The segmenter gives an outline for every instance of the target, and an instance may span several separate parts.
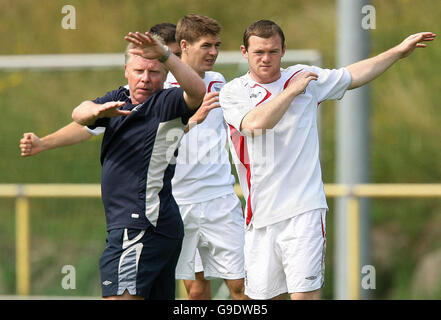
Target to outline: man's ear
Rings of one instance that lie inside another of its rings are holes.
[[[127,64],[124,64],[125,78],[128,78],[128,75]]]
[[[248,58],[248,54],[247,50],[244,45],[241,45],[240,48],[242,55],[246,58]]]
[[[282,53],[281,57],[283,57],[286,52],[286,44],[284,44],[282,49]]]
[[[184,52],[187,48],[188,47],[188,43],[187,40],[183,39],[182,39],[179,44],[180,48],[181,48],[181,52],[184,53]]]

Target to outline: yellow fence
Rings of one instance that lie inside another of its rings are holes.
[[[16,294],[21,295],[30,295],[30,277],[29,244],[30,235],[29,226],[29,198],[92,198],[100,197],[100,186],[96,184],[0,184],[0,198],[16,198],[15,216],[16,222]],[[359,299],[360,273],[359,250],[359,198],[394,198],[398,197],[407,198],[441,197],[441,184],[364,184],[348,186],[349,185],[325,184],[325,192],[328,197],[348,197],[348,248],[347,254],[349,275],[348,289],[350,299]],[[243,196],[240,188],[237,184],[235,190],[238,195]]]

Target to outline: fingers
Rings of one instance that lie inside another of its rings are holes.
[[[420,42],[424,42],[431,41],[435,40],[436,36],[437,35],[431,32],[424,32],[414,35],[416,36],[414,41],[415,43],[415,47],[418,48],[423,48],[427,47],[427,45],[423,43]]]
[[[144,35],[141,35],[147,39],[153,44],[157,42],[158,42],[157,38],[156,38],[149,33],[150,32],[145,32]]]
[[[422,32],[417,34],[418,35],[420,35],[426,38],[435,38],[436,36],[436,34],[431,32]]]
[[[125,40],[131,42],[140,47],[144,46],[148,44],[151,44],[153,40],[150,34],[147,32],[144,34],[143,34],[139,32],[132,33],[134,32],[129,32],[127,36],[124,37]]]
[[[119,101],[113,101],[105,103],[102,106],[102,110],[106,110],[115,109],[124,106],[126,103],[127,102]]]
[[[204,99],[209,98],[216,97],[214,96],[219,96],[219,92],[215,91],[207,93],[204,97]]]
[[[296,80],[300,81],[303,79],[300,79],[303,78],[306,82],[305,87],[309,82],[313,80],[317,80],[318,79],[318,75],[317,74],[310,71],[304,71],[306,72],[302,72],[296,77],[294,78],[297,78]],[[301,76],[298,79],[297,77]]]
[[[203,103],[205,105],[210,105],[214,103],[218,102],[219,98],[219,92],[210,92],[204,96]]]
[[[422,44],[419,42],[431,41],[435,40],[436,36],[436,34],[431,32],[422,32],[410,36],[405,40],[410,41],[410,43],[416,47],[426,47],[427,45]]]
[[[418,43],[420,41],[432,41],[436,38],[436,34],[429,32],[425,33],[421,33],[417,34]]]
[[[123,106],[127,103],[123,101],[117,101],[113,103],[115,103],[116,106],[117,104],[118,107]]]
[[[286,88],[293,91],[296,95],[300,94],[300,93],[304,92],[309,83],[314,80],[314,81],[318,80],[318,76],[316,73],[309,71],[302,71],[292,78],[289,82]]]
[[[21,156],[25,157],[31,155],[32,147],[32,137],[33,133],[25,133],[24,132],[23,137],[20,141],[20,145],[19,145],[21,152]]]
[[[131,42],[136,45],[139,46],[143,45],[142,44],[140,40],[131,32],[130,31],[128,35],[124,37],[125,40]]]
[[[130,115],[132,111],[128,110],[116,110],[116,115],[120,115],[125,116]]]
[[[306,78],[313,78],[311,79],[316,80],[318,79],[318,75],[315,73],[308,71],[306,72],[304,72],[305,79]]]
[[[205,95],[202,105],[207,112],[215,108],[216,108],[220,107],[219,100],[219,92],[210,92]]]
[[[136,32],[135,35],[138,40],[143,44],[150,44],[154,41],[153,40],[149,33],[147,31],[145,34],[139,33],[141,32]]]
[[[295,79],[299,79],[300,76],[300,78],[304,78],[313,77],[318,78],[318,75],[315,73],[311,71],[303,71],[301,72],[293,78]]]
[[[143,51],[140,49],[131,49],[127,52],[129,52],[129,54],[140,56],[144,55],[143,54]]]
[[[218,103],[214,103],[210,105],[205,107],[206,111],[208,111],[208,112],[216,108],[219,108],[220,106],[220,104]]]
[[[125,116],[129,115],[133,111],[129,110],[121,110],[117,108],[124,106],[126,103],[122,101],[113,101],[102,104],[97,111],[97,116],[102,117],[113,117],[121,115],[121,116]]]

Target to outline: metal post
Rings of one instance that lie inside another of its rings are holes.
[[[30,272],[29,249],[29,203],[27,198],[21,195],[19,195],[16,200],[16,216],[15,220],[16,226],[16,290],[18,295],[30,295]]]
[[[359,293],[360,275],[360,262],[359,229],[360,231],[359,220],[360,220],[359,213],[360,208],[358,199],[352,195],[347,201],[347,216],[348,226],[347,230],[348,240],[348,246],[347,257],[349,273],[348,278],[348,298],[352,300],[358,300],[360,297]]]
[[[369,95],[368,88],[365,86],[346,93],[344,98],[337,103],[336,127],[337,131],[336,144],[336,183],[352,185],[369,181]],[[366,0],[337,0],[337,7],[338,22],[337,29],[337,67],[343,67],[367,58],[369,51],[369,31],[362,28],[363,13],[362,8],[370,2]],[[348,289],[349,285],[348,275],[362,270],[349,270],[348,251],[349,236],[347,232],[349,225],[347,212],[348,204],[348,198],[337,198],[336,203],[336,233],[335,258],[336,264],[334,298],[339,299],[349,299]],[[367,204],[367,200],[360,198],[359,225],[359,242],[360,250],[359,257],[360,265],[369,264],[369,222]],[[367,298],[367,292],[360,292],[360,298]]]

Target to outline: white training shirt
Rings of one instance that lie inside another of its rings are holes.
[[[239,180],[244,196],[247,201],[246,216],[247,225],[253,224],[256,229],[279,222],[308,211],[321,208],[328,209],[323,186],[319,156],[319,144],[317,124],[317,108],[322,101],[330,99],[341,99],[351,82],[350,73],[344,68],[336,70],[323,69],[313,66],[295,65],[281,70],[281,76],[278,80],[268,84],[261,84],[254,81],[248,73],[227,83],[222,89],[220,95],[220,103],[224,113],[224,117],[229,127],[229,140],[231,153],[238,172]],[[302,71],[312,71],[318,75],[318,80],[310,82],[304,93],[295,97],[289,108],[273,129],[267,131],[262,135],[252,137],[239,131],[243,119],[250,110],[269,101],[278,95],[295,75]]]
[[[234,192],[234,185],[235,181],[234,177],[231,173],[231,166],[227,146],[227,132],[221,108],[215,108],[209,112],[207,117],[201,124],[197,125],[187,132],[181,140],[176,161],[176,165],[175,174],[172,180],[173,196],[178,204],[187,204],[206,201]],[[204,81],[207,89],[207,93],[219,90],[226,82],[221,73],[209,71],[205,73]],[[169,73],[164,84],[165,89],[179,85],[173,75]]]

